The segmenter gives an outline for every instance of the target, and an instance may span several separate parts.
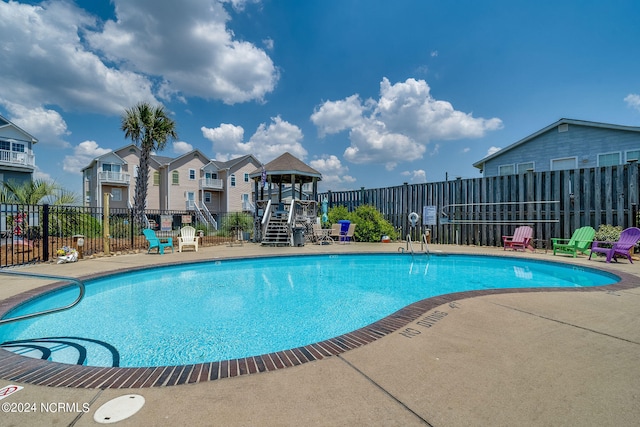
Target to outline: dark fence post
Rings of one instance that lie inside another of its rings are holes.
[[[48,261],[49,259],[49,205],[44,203],[43,208],[42,228],[43,236],[43,261]]]
[[[134,243],[134,220],[133,209],[129,209],[130,232],[130,238],[131,250],[136,249]]]

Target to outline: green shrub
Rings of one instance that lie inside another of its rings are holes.
[[[603,225],[605,224],[599,226],[599,228],[595,235],[594,240],[601,241],[607,241],[614,242],[619,240],[622,229],[622,226]]]
[[[128,238],[131,234],[131,225],[129,217],[111,217],[109,221],[109,232],[111,237],[116,238]],[[140,226],[134,224],[134,235],[142,234],[142,230]]]
[[[333,224],[341,220],[348,220],[356,224],[354,235],[356,240],[362,242],[380,242],[382,236],[386,235],[393,239],[397,237],[394,227],[372,206],[368,205],[362,205],[353,212],[349,213],[345,206],[337,206],[330,209],[328,213],[329,223]]]
[[[253,216],[246,213],[234,213],[224,216],[222,219],[218,229],[218,235],[230,237],[235,232],[239,230],[246,232],[249,232],[253,230]]]
[[[341,220],[350,220],[351,215],[345,206],[336,206],[329,209],[327,213],[328,219],[328,224],[334,224]]]

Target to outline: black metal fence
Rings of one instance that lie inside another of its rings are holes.
[[[130,209],[110,209],[108,234],[105,238],[104,213],[102,208],[92,208],[73,206],[0,204],[0,268],[36,262],[44,262],[57,259],[58,251],[66,247],[76,249],[83,256],[100,255],[106,253],[115,254],[147,249],[148,245],[141,231],[147,224],[137,224]],[[214,213],[215,224],[200,222],[194,212],[174,211],[149,211],[144,212],[149,224],[159,237],[178,237],[180,228],[186,225],[194,226],[201,236],[201,245],[205,246],[225,243],[230,241],[252,239],[253,217],[245,213]]]

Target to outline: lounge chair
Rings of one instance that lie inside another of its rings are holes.
[[[612,259],[617,262],[616,256],[618,255],[626,257],[632,264],[632,258],[630,252],[632,249],[640,239],[640,229],[635,227],[630,227],[621,232],[619,240],[616,242],[593,241],[589,258],[590,259],[594,252],[597,253],[601,253],[606,255],[606,262],[610,263]]]
[[[148,229],[144,229],[143,233],[149,244],[148,254],[153,248],[157,248],[159,254],[164,254],[164,248],[166,247],[171,248],[172,254],[174,250],[173,247],[173,242],[171,237],[169,237],[167,242],[162,242],[156,235],[155,231]]]
[[[595,235],[595,228],[588,226],[587,226],[576,229],[570,239],[556,238],[552,238],[553,248],[553,255],[559,253],[568,254],[572,254],[575,259],[578,251],[586,255],[590,252],[590,248]]]
[[[356,224],[354,223],[350,223],[347,231],[345,236],[344,237],[344,241],[347,242],[355,241],[354,233],[355,231]]]
[[[337,239],[341,242],[343,235],[341,231],[342,227],[340,223],[334,223],[331,229],[330,236],[333,240]]]
[[[196,229],[191,226],[183,226],[180,231],[180,235],[178,238],[179,248],[179,252],[182,252],[182,248],[186,246],[194,246],[196,253],[198,250],[198,237],[196,237]]]
[[[535,250],[532,245],[533,229],[528,226],[521,226],[515,229],[513,236],[502,236],[504,246],[503,250],[510,248],[514,250],[518,250],[520,249],[524,251],[527,247],[533,251]]]

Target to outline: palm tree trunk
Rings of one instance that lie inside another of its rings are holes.
[[[145,226],[144,213],[146,207],[146,203],[149,171],[149,164],[150,150],[143,146],[141,149],[140,164],[139,162],[138,174],[136,180],[136,184],[134,202],[134,215],[136,222],[142,226]]]

